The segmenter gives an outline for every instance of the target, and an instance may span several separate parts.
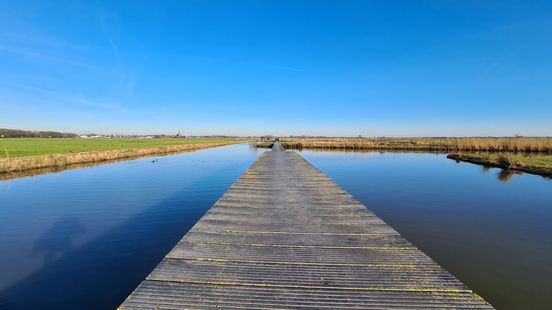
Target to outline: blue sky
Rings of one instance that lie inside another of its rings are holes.
[[[231,1],[0,1],[0,127],[102,133],[153,133],[232,134],[408,136],[479,135],[552,135],[552,1],[459,1],[447,0],[425,1],[287,1],[283,0]]]

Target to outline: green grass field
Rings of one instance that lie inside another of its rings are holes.
[[[132,149],[154,147],[193,144],[218,143],[225,142],[238,141],[238,139],[228,138],[156,138],[149,139],[143,138],[116,138],[112,139],[106,138],[93,138],[89,139],[75,138],[4,138],[0,140],[0,158],[13,158],[17,157],[56,154],[62,154],[83,152],[96,151],[103,151],[125,149]]]

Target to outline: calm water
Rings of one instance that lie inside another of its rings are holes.
[[[442,155],[424,154],[376,153],[343,153],[302,151],[301,155],[332,178],[359,200],[435,260],[499,309],[552,309],[552,181],[533,175],[508,175],[497,169],[485,169],[480,166],[469,164],[458,164]]]
[[[191,227],[261,153],[244,145],[238,145],[170,156],[158,157],[158,162],[152,163],[152,158],[135,160],[99,166],[0,182],[0,309],[114,309],[122,302]]]
[[[232,146],[158,158],[158,162],[142,159],[0,182],[0,309],[111,309],[120,304],[183,235],[261,153],[243,145]],[[483,169],[477,165],[457,164],[441,155],[426,154],[301,152],[304,157],[331,177],[425,252],[500,309],[552,309],[552,181],[530,175],[507,175],[496,169]]]

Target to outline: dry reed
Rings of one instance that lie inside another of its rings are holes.
[[[519,152],[538,153],[552,153],[552,138],[528,137],[521,138],[287,138],[282,140],[282,147],[289,149],[362,149],[385,150],[411,150],[453,152],[463,151],[476,152],[511,152],[515,153]]]

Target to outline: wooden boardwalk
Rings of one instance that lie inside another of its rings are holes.
[[[373,309],[399,308],[404,309],[492,309],[492,307],[385,223],[320,171],[311,165],[295,152],[285,151],[277,144],[274,149],[263,154],[182,239],[155,269],[121,305],[121,309]]]

